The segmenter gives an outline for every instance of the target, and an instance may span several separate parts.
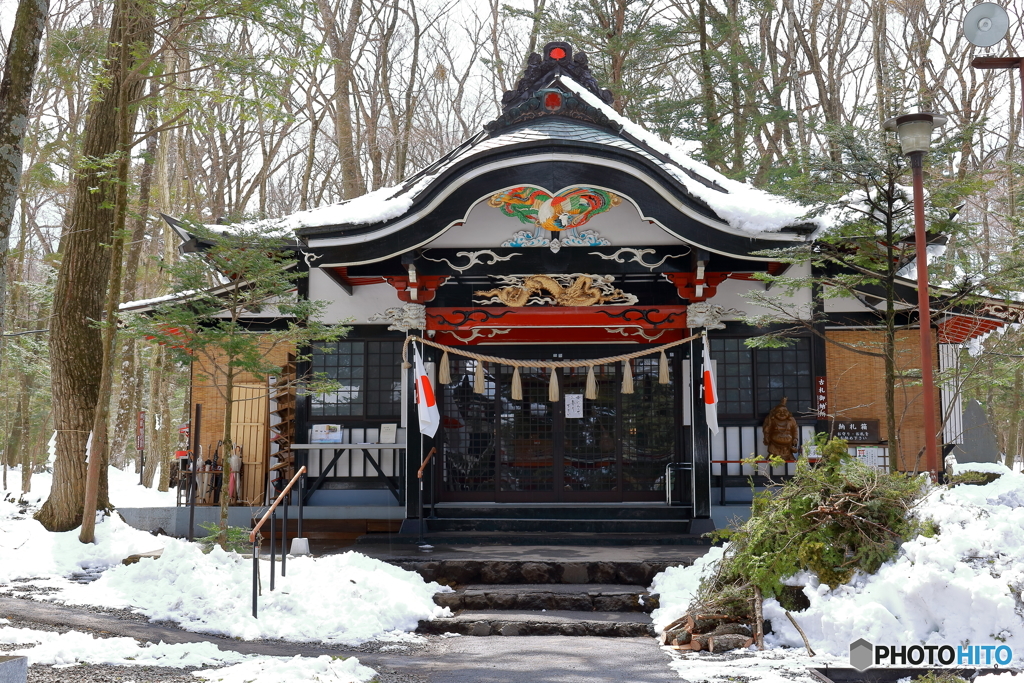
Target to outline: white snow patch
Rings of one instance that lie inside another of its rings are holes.
[[[918,537],[904,544],[898,556],[873,575],[858,575],[848,584],[831,591],[809,576],[804,590],[811,607],[794,615],[819,656],[805,663],[820,667],[823,656],[838,658],[836,663],[845,666],[850,642],[862,637],[871,642],[913,645],[1006,644],[1015,652],[1011,667],[1019,668],[1024,660],[1024,603],[1020,597],[1024,588],[1024,475],[1009,472],[1005,467],[988,465],[984,471],[1001,471],[1005,475],[986,485],[933,488],[918,508],[918,517],[934,519],[941,531],[934,538]],[[771,621],[774,632],[765,638],[770,650],[749,659],[716,663],[706,653],[679,655],[675,667],[690,681],[721,679],[740,674],[766,681],[782,680],[769,662],[784,657],[786,671],[802,663],[803,641],[777,601],[769,598],[764,605],[765,618]],[[685,613],[701,572],[706,571],[710,561],[687,568],[673,568],[656,576],[651,591],[661,591],[661,608],[652,615],[659,628]],[[752,668],[751,675],[741,670],[745,667]]]
[[[63,667],[79,664],[100,664],[126,666],[156,666],[177,668],[222,667],[193,672],[194,676],[203,680],[230,683],[266,683],[314,681],[325,683],[361,683],[372,679],[377,672],[360,664],[357,658],[337,659],[326,655],[315,658],[297,656],[292,658],[246,655],[228,650],[221,650],[212,643],[167,644],[163,643],[141,643],[130,637],[98,638],[84,632],[70,631],[62,634],[26,628],[0,627],[0,644],[15,644],[27,646],[10,651],[11,655],[27,657],[29,665],[48,665]]]
[[[353,645],[390,635],[393,640],[408,639],[420,620],[450,615],[450,610],[434,605],[433,594],[451,589],[425,582],[419,575],[355,552],[319,557],[297,557],[289,560],[287,577],[278,577],[276,591],[268,591],[269,562],[260,562],[265,589],[258,601],[258,619],[251,616],[252,562],[232,553],[226,553],[217,548],[205,555],[195,544],[167,538],[161,558],[113,568],[83,590],[63,592],[69,602],[109,605],[128,605],[156,621],[172,621],[191,631],[248,639],[279,639],[302,642],[317,641]]]
[[[1003,475],[1012,473],[1012,471],[1004,465],[1000,463],[957,463],[954,456],[952,466],[953,476],[967,472],[994,473]]]
[[[139,475],[131,470],[122,470],[110,465],[108,472],[109,499],[117,507],[174,507],[176,503],[176,491],[159,492],[156,488],[146,488],[139,483]],[[0,498],[21,499],[33,506],[40,504],[48,498],[52,483],[52,471],[32,473],[30,484],[31,491],[24,495],[21,485],[21,470],[19,466],[8,470],[8,487],[0,492]]]
[[[397,642],[420,642],[422,638],[409,633],[423,620],[450,615],[450,610],[434,605],[433,594],[451,589],[425,582],[419,575],[354,552],[322,557],[297,557],[289,560],[287,577],[278,577],[276,591],[268,591],[269,562],[259,562],[264,591],[258,602],[259,619],[251,617],[252,561],[216,548],[205,555],[198,545],[132,528],[115,515],[96,524],[96,544],[80,544],[77,530],[50,534],[30,516],[35,511],[6,493],[0,505],[0,593],[10,593],[15,579],[19,587],[55,590],[31,596],[37,599],[76,604],[133,609],[155,620],[173,621],[188,630],[248,639],[278,639],[302,642],[318,641],[354,645],[373,639]],[[133,474],[123,473],[111,478],[110,498],[116,501],[153,493],[132,482]],[[120,564],[124,557],[163,548],[163,556],[126,566]],[[48,477],[33,475],[34,501],[45,499]],[[74,574],[103,572],[99,579],[85,585],[72,580]],[[20,484],[19,473],[8,481]]]
[[[711,547],[706,554],[696,560],[692,566],[677,566],[668,568],[654,577],[650,592],[658,594],[660,607],[652,612],[652,618],[656,629],[660,631],[673,621],[682,616],[696,593],[702,576],[714,570],[725,551],[725,547]]]
[[[324,655],[317,658],[296,657],[288,660],[263,657],[220,669],[192,673],[195,677],[212,682],[235,683],[273,683],[303,681],[314,681],[318,683],[360,683],[371,680],[376,674],[374,670],[360,664],[357,658],[339,659]]]
[[[696,653],[680,652],[665,648],[673,658],[669,665],[680,677],[692,683],[702,683],[706,681],[719,681],[726,683],[745,682],[771,683],[818,682],[807,670],[811,667],[838,666],[845,668],[849,666],[848,657],[835,657],[819,653],[813,658],[807,656],[804,650],[771,649],[760,652],[753,649],[742,651],[738,650],[718,655],[705,652]]]

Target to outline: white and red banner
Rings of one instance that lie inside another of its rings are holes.
[[[718,393],[714,373],[714,367],[710,358],[708,337],[704,335],[702,340],[703,356],[702,382],[707,426],[715,435],[719,432],[717,413]]]
[[[414,370],[416,374],[416,397],[417,409],[420,431],[425,436],[433,437],[436,433],[440,424],[440,416],[435,397],[429,378],[425,370],[419,350],[414,347]]]

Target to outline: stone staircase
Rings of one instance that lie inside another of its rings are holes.
[[[435,594],[435,603],[452,609],[453,617],[420,622],[418,632],[434,634],[455,633],[474,636],[512,636],[545,635],[624,637],[654,636],[650,612],[658,606],[658,598],[646,590],[654,576],[668,567],[688,562],[617,561],[608,562],[453,560],[443,561],[418,560],[398,562],[399,566],[420,573],[425,579],[451,586],[455,592]]]

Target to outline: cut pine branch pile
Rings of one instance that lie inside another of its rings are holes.
[[[735,618],[722,614],[687,614],[668,625],[661,636],[661,643],[678,650],[697,651],[707,651],[713,653],[718,653],[736,649],[750,647],[754,642],[753,631],[748,625],[738,622]]]

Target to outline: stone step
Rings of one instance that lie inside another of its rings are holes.
[[[632,586],[649,586],[654,576],[671,566],[690,565],[699,554],[676,561],[622,562],[587,562],[468,560],[443,560],[439,561],[395,559],[389,562],[407,570],[417,572],[427,581],[433,581],[454,587],[476,584],[614,584]]]
[[[488,532],[474,531],[428,531],[423,540],[434,546],[585,546],[594,544],[595,537],[593,533],[550,531],[492,531]],[[710,547],[713,542],[701,534],[713,530],[715,526],[706,524],[696,529],[697,523],[703,523],[708,520],[695,520],[691,525],[691,533],[644,533],[640,532],[620,533],[605,532],[600,535],[599,542],[602,547],[668,546]],[[413,547],[421,543],[418,532],[387,536],[386,543],[392,546],[403,545]],[[382,541],[380,534],[361,536],[356,542],[357,545],[379,545]]]
[[[499,503],[485,504],[453,504],[439,504],[435,509],[429,509],[432,522],[435,518],[442,519],[475,518],[510,519],[526,520],[530,519],[589,520],[688,520],[692,517],[691,508],[679,506],[674,507],[663,504],[522,504]]]
[[[623,534],[638,533],[690,535],[691,521],[687,519],[579,519],[545,518],[523,519],[513,518],[476,517],[440,518],[427,519],[427,528],[430,534],[444,534],[454,532],[506,532],[529,533],[533,532]]]
[[[432,634],[457,633],[462,635],[485,636],[499,635],[510,636],[544,636],[548,635],[618,637],[638,637],[655,635],[650,615],[642,613],[565,611],[470,611],[466,610],[453,617],[420,622],[417,632]]]
[[[605,584],[477,584],[465,586],[452,593],[437,593],[433,599],[438,606],[449,607],[454,612],[465,610],[491,611],[500,610],[537,611],[544,610],[590,612],[650,612],[658,606],[658,596],[649,594],[646,587],[637,585]]]

